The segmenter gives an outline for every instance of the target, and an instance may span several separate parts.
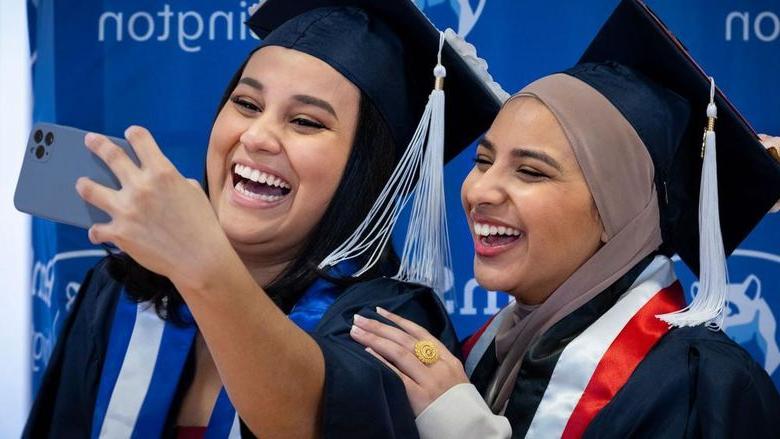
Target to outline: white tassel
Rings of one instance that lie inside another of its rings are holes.
[[[698,292],[689,305],[681,310],[671,313],[657,316],[674,327],[695,326],[705,323],[710,329],[719,330],[723,325],[728,279],[727,266],[720,225],[719,212],[716,149],[716,137],[714,129],[714,123],[717,116],[717,108],[714,102],[715,87],[714,79],[711,78],[710,102],[707,108],[708,126],[705,131],[703,149],[703,165],[701,179],[699,206],[699,234],[700,286]]]
[[[399,270],[394,279],[427,285],[442,295],[446,284],[446,270],[452,267],[447,227],[443,177],[444,129],[444,92],[442,88],[446,70],[441,64],[441,53],[445,37],[441,34],[439,43],[438,62],[434,70],[436,88],[432,91],[420,122],[411,141],[383,190],[365,219],[350,237],[320,263],[319,267],[333,266],[343,261],[353,259],[371,250],[365,265],[352,275],[358,277],[372,268],[378,261],[391,236],[393,228],[403,208],[409,200],[408,195],[417,175],[417,182],[413,192],[415,197]]]
[[[440,294],[444,294],[447,283],[445,268],[451,269],[451,254],[449,245],[443,172],[444,138],[444,117],[445,97],[443,89],[436,89],[431,94],[429,103],[432,110],[427,144],[408,227],[399,270],[394,278],[403,281],[427,285]],[[447,73],[439,63],[435,70],[437,78],[443,78]]]

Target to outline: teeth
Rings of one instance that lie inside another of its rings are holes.
[[[474,234],[481,236],[499,235],[512,236],[518,236],[522,233],[518,230],[510,227],[500,226],[494,226],[486,224],[478,223],[474,223]]]
[[[244,182],[242,181],[235,186],[235,189],[243,195],[249,198],[261,200],[269,202],[273,202],[279,200],[284,197],[280,195],[271,195],[259,194],[252,192],[248,190],[244,187]]]
[[[258,183],[265,184],[272,186],[290,189],[289,184],[280,178],[256,169],[253,169],[248,166],[236,164],[234,170],[235,173],[246,179],[248,179]]]

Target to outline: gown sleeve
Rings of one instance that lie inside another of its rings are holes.
[[[106,269],[107,259],[104,259],[88,272],[80,288],[72,309],[63,327],[35,398],[23,432],[22,437],[27,438],[59,437],[66,438],[89,438],[96,395],[113,312],[120,286],[108,274]]]
[[[363,346],[352,340],[349,334],[354,314],[358,313],[363,316],[392,324],[375,312],[375,307],[380,306],[422,326],[452,351],[456,353],[457,338],[445,311],[435,294],[428,288],[383,278],[361,283],[348,288],[329,309],[312,335],[322,350],[325,361],[325,384],[323,394],[322,436],[326,438],[415,438],[419,437],[415,424],[415,418],[400,378],[382,363],[365,351]]]
[[[461,439],[509,439],[513,435],[509,420],[505,417],[494,414],[474,385],[469,383],[461,383],[449,389],[435,400],[417,416],[416,423],[421,439],[436,439],[440,438]]]

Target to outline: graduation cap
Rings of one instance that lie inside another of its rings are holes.
[[[653,162],[661,217],[662,251],[667,254],[678,253],[682,259],[700,278],[700,289],[690,306],[676,313],[658,316],[671,324],[679,326],[707,323],[717,327],[722,321],[727,281],[725,259],[750,232],[780,197],[780,164],[767,152],[750,126],[687,52],[685,48],[643,2],[636,0],[623,0],[600,30],[576,66],[565,72],[590,85],[610,101],[634,128],[646,146]]]
[[[261,46],[281,46],[311,55],[325,62],[358,87],[377,109],[387,124],[398,148],[399,163],[368,216],[347,241],[321,262],[320,269],[371,252],[364,266],[353,275],[359,276],[377,262],[411,191],[416,193],[399,272],[396,278],[428,285],[441,293],[446,282],[443,268],[450,264],[443,186],[443,164],[464,149],[491,124],[501,105],[501,99],[482,78],[488,73],[478,71],[444,41],[444,37],[410,0],[268,0],[247,20],[247,25],[263,40]],[[445,101],[443,88],[448,91]]]
[[[266,0],[246,23],[262,41],[261,47],[271,45],[284,47],[307,53],[327,63],[358,87],[371,101],[386,121],[397,144],[403,149],[409,143],[423,114],[430,92],[434,85],[433,69],[436,65],[441,33],[410,0]],[[446,43],[442,50],[440,64],[446,67],[446,91],[445,162],[455,157],[490,126],[501,105],[500,99],[455,50]]]

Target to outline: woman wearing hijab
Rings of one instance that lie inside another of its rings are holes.
[[[207,194],[197,183],[185,180],[162,154],[148,130],[131,126],[125,134],[141,161],[138,167],[104,136],[88,135],[84,142],[119,177],[122,189],[115,192],[83,178],[76,186],[82,198],[112,215],[111,223],[94,225],[88,233],[93,243],[114,243],[123,253],[100,262],[87,277],[54,352],[28,420],[24,437],[316,437],[416,437],[414,418],[401,383],[348,336],[353,313],[386,306],[454,345],[454,333],[432,289],[388,278],[398,269],[391,251],[378,244],[372,248],[387,260],[351,278],[368,257],[358,257],[322,271],[316,267],[356,230],[374,206],[424,113],[437,59],[448,68],[448,108],[465,108],[465,102],[481,102],[480,108],[447,112],[448,158],[483,132],[499,108],[489,89],[450,47],[442,45],[440,34],[411,2],[295,2],[268,0],[248,23],[263,41],[231,80],[212,129],[206,159]]]
[[[356,315],[351,335],[397,372],[406,385],[421,437],[475,438],[496,437],[770,437],[780,431],[780,398],[770,377],[743,349],[718,330],[725,309],[725,258],[780,197],[780,164],[769,155],[752,131],[645,6],[635,1],[623,1],[575,68],[534,81],[508,101],[477,148],[476,164],[462,186],[462,199],[475,244],[474,272],[477,280],[485,289],[506,291],[516,299],[464,344],[465,368],[424,330],[388,311],[379,310],[395,327]],[[701,290],[687,308],[669,256],[676,253],[700,275]],[[780,139],[766,137],[767,147]],[[707,127],[703,146],[700,128]],[[701,194],[697,183],[701,168]]]

